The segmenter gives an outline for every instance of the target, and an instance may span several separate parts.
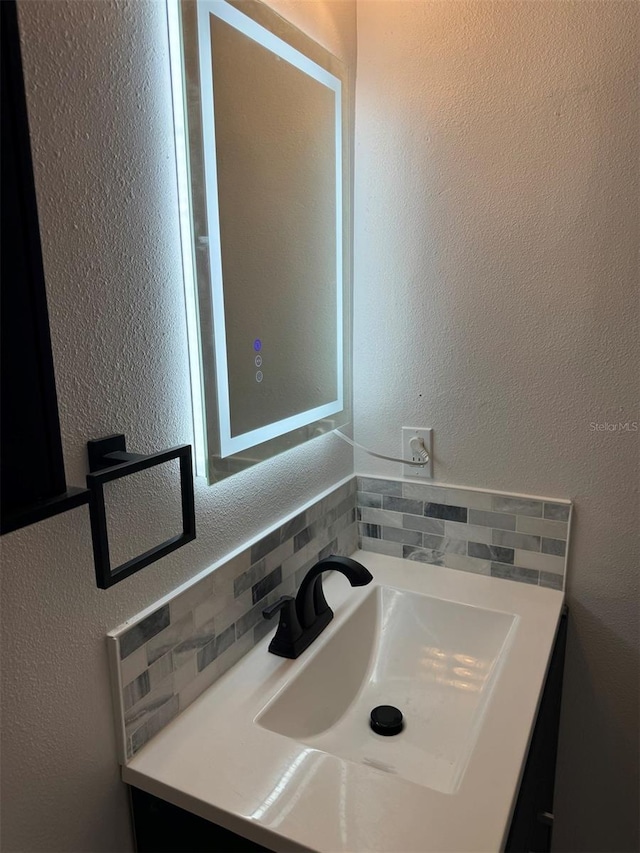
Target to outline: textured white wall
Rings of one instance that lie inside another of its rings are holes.
[[[638,421],[638,111],[639,5],[634,2],[382,2],[363,0],[358,5],[358,77],[356,112],[355,361],[355,438],[384,452],[399,451],[401,425],[434,427],[435,479],[447,482],[575,498],[577,509],[569,577],[570,628],[558,773],[555,845],[559,851],[638,850],[638,433],[593,432],[590,422]],[[399,466],[357,456],[359,472],[400,475]]]
[[[19,2],[42,240],[68,483],[84,485],[86,439],[123,431],[132,450],[151,451],[191,440],[191,414],[176,196],[165,3],[158,2],[69,2]],[[351,449],[335,437],[325,436],[211,488],[196,482],[198,539],[107,592],[95,588],[88,513],[85,507],[2,538],[2,721],[3,849],[9,851],[125,851],[132,847],[125,793],[118,781],[104,637],[105,633],[353,470]],[[274,8],[349,64],[355,63],[355,2],[270,0]],[[130,529],[116,532],[116,546],[133,552],[139,526],[167,535],[155,517],[166,517],[171,496],[153,493],[154,481],[148,480],[143,504],[125,488]]]

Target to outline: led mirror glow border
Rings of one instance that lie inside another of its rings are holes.
[[[342,82],[319,65],[223,0],[202,0],[198,4],[198,39],[206,189],[206,203],[209,237],[214,339],[216,358],[216,380],[220,437],[220,456],[225,457],[247,449],[341,411],[343,407],[343,265],[342,246],[343,234],[342,209]],[[216,16],[334,92],[335,112],[336,214],[336,267],[337,295],[336,303],[337,339],[337,399],[328,403],[236,436],[231,436],[231,428],[227,356],[217,182],[217,170],[215,142],[214,97],[210,35],[210,14]]]
[[[200,333],[194,251],[194,231],[192,219],[190,189],[185,79],[183,73],[179,0],[167,0],[168,31],[169,35],[171,81],[172,91],[180,231],[183,271],[193,420],[195,472],[197,476],[207,477],[207,449],[204,404],[204,374],[201,359]]]

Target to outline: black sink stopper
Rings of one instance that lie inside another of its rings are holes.
[[[404,725],[402,712],[396,707],[388,705],[376,706],[371,712],[370,719],[370,725],[372,730],[379,735],[388,736],[396,735],[402,731]]]

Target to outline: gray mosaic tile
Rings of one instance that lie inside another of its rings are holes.
[[[270,592],[282,582],[282,571],[280,566],[279,566],[252,587],[252,595],[253,605],[260,601]]]
[[[358,547],[358,531],[355,523],[351,523],[342,531],[338,534],[338,546],[337,553],[343,556],[350,556]]]
[[[206,673],[211,672],[211,683],[219,678],[249,651],[253,648],[253,632],[249,632],[223,652],[207,667],[197,677],[201,678]],[[181,703],[187,700],[187,689],[180,695]]]
[[[280,532],[279,528],[271,532],[254,544],[251,548],[251,565],[257,562],[268,553],[276,548],[281,543]]]
[[[184,689],[193,679],[197,677],[197,672],[196,657],[195,655],[186,660],[176,671],[175,669],[172,677],[174,693],[178,693]]]
[[[467,553],[467,541],[462,539],[454,538],[456,537],[445,536],[437,550],[442,550],[446,553],[454,553],[464,555]],[[427,542],[428,537],[425,533],[423,545],[426,547],[430,547]]]
[[[357,506],[382,508],[382,495],[373,493],[363,492],[357,492]]]
[[[147,731],[150,737],[156,734],[168,724],[177,714],[179,710],[178,703],[178,698],[175,694],[146,722]]]
[[[120,665],[121,683],[123,686],[131,682],[147,668],[146,648],[142,645],[123,660],[122,659]]]
[[[196,629],[210,621],[218,614],[222,611],[233,605],[234,600],[237,601],[237,599],[233,599],[229,596],[225,596],[222,601],[219,595],[212,595],[211,597],[197,606],[194,610],[194,626]]]
[[[467,542],[456,538],[439,536],[431,534],[423,534],[422,547],[429,550],[446,553],[451,553],[466,554],[467,550]]]
[[[341,508],[337,507],[327,510],[327,513],[307,527],[311,532],[312,538],[320,534],[325,529],[333,525],[342,513]]]
[[[276,567],[281,566],[283,561],[293,555],[294,551],[293,546],[293,538],[289,538],[279,546],[264,557],[265,573],[267,574],[274,570]]]
[[[504,563],[514,564],[514,551],[513,549],[469,541],[468,544],[468,555],[482,559]]]
[[[312,538],[311,527],[307,527],[294,536],[294,553],[300,550],[311,541]]]
[[[307,514],[303,511],[284,524],[281,530],[280,538],[282,542],[294,538],[292,537],[307,526]]]
[[[307,523],[305,526],[308,526],[326,515],[326,514],[335,504],[331,502],[328,498],[322,499],[324,500],[319,501],[307,508],[305,512]]]
[[[235,623],[236,629],[236,635],[238,638],[254,627],[256,623],[263,619],[262,611],[266,605],[264,602],[260,602],[240,617]]]
[[[542,517],[543,505],[541,501],[519,498],[514,498],[497,495],[492,495],[492,510],[499,512],[503,512],[518,515],[537,517]]]
[[[402,496],[402,483],[397,481],[373,478],[358,477],[358,490],[361,491],[381,494],[386,495],[391,495]]]
[[[382,538],[391,541],[400,542],[404,544],[420,546],[422,545],[422,534],[417,531],[406,530],[401,528],[389,527],[382,527]]]
[[[258,562],[253,565],[246,571],[239,575],[233,582],[233,591],[234,597],[238,597],[247,590],[251,588],[266,575],[266,566],[265,559],[261,558]]]
[[[428,534],[439,536],[443,536],[445,532],[445,526],[447,522],[441,519],[423,517],[425,516],[406,515],[402,516],[403,522],[402,526],[407,529],[419,531]]]
[[[340,532],[350,524],[354,522],[356,517],[356,510],[355,506],[351,506],[344,512],[339,515],[334,523],[329,526],[335,532]]]
[[[277,627],[277,622],[274,620],[263,620],[256,624],[253,629],[253,643],[256,644],[266,636],[269,634],[274,633]]]
[[[459,522],[467,522],[467,508],[435,503],[425,503],[424,510],[424,516]]]
[[[373,539],[363,538],[360,544],[361,549],[388,556],[399,557],[403,557],[403,544],[381,539]]]
[[[173,666],[172,653],[169,652],[152,664],[147,671],[149,677],[150,689],[154,690],[173,672]]]
[[[225,606],[222,606],[220,610],[213,615],[214,620],[215,634],[219,634],[240,618],[253,607],[252,593],[250,588],[239,597],[230,599]]]
[[[396,527],[400,528],[403,527],[403,514],[374,508],[363,507],[361,510],[361,520],[364,522]]]
[[[440,566],[444,565],[444,552],[404,545],[402,557],[411,561],[427,563]]]
[[[541,549],[542,553],[564,557],[566,553],[566,541],[549,538],[542,538]]]
[[[193,629],[193,614],[190,612],[183,617],[178,623],[172,624],[148,641],[146,645],[147,649],[147,659],[149,666],[170,651],[183,640],[190,636]]]
[[[384,495],[383,498],[383,509],[391,511],[400,512],[419,516],[423,514],[424,505],[422,501],[393,496]]]
[[[123,688],[123,703],[125,711],[131,708],[145,696],[150,692],[150,684],[149,671],[145,670],[144,672]]]
[[[491,562],[466,555],[462,555],[453,553],[444,553],[444,565],[448,568],[485,576],[489,576],[491,571]]]
[[[179,712],[179,700],[177,695],[173,695],[165,705],[158,710],[144,725],[132,733],[130,740],[131,746],[131,756],[135,755],[144,745],[150,741],[152,737],[160,731],[170,722],[176,717]]]
[[[195,655],[197,651],[207,645],[215,639],[216,633],[216,623],[214,618],[203,624],[194,629],[190,636],[175,646],[172,652],[173,663],[175,668],[181,667],[187,658]]]
[[[282,583],[278,588],[276,592],[277,597],[288,595],[295,597],[297,592],[297,588],[295,582],[295,577],[292,575],[287,578]]]
[[[334,539],[318,552],[318,560],[326,559],[331,556],[335,556],[337,545],[337,541],[338,540]]]
[[[382,538],[382,529],[380,525],[370,524],[361,522],[359,525],[359,533],[362,537],[369,538],[373,538],[377,539]]]
[[[194,661],[195,676],[181,687],[179,695],[180,711],[185,709],[209,687],[216,681],[220,674],[221,662],[230,657],[237,661],[241,655],[236,655],[236,650],[241,648],[243,654],[253,646],[252,634],[248,634],[240,641],[235,643],[200,673],[198,672]]]
[[[477,525],[446,521],[445,524],[445,535],[455,538],[487,544],[491,544],[491,528],[484,527]]]
[[[492,510],[492,495],[489,493],[462,489],[446,488],[446,498],[442,502],[454,505],[483,510]]]
[[[169,603],[172,623],[178,622],[183,618],[185,614],[192,610],[212,595],[214,587],[213,580],[213,576],[209,575],[201,581],[194,584],[178,595]]]
[[[528,550],[516,550],[515,557],[515,563],[525,568],[541,571],[545,571],[560,574],[564,574],[565,568],[565,558],[554,555],[550,555]]]
[[[444,488],[423,483],[402,482],[402,496],[408,499],[420,500],[424,502],[447,503],[447,490]]]
[[[470,509],[469,512],[469,523],[475,525],[488,527],[505,530],[515,531],[516,527],[516,517],[513,515]]]
[[[302,567],[308,560],[307,555],[304,548],[293,554],[291,557],[284,561],[281,567],[283,579],[291,575],[294,575],[296,571]]]
[[[494,577],[537,585],[539,581],[539,572],[531,569],[515,566],[506,565],[498,563],[491,563],[491,576]]]
[[[168,603],[145,618],[120,636],[119,639],[120,659],[124,659],[149,640],[167,627],[170,623],[170,609]]]
[[[493,544],[503,546],[509,548],[533,551],[540,551],[540,537],[524,534],[501,530],[494,530],[492,536]]]
[[[541,570],[540,575],[539,586],[558,590],[562,590],[563,586],[563,575],[542,571]]]
[[[220,596],[227,598],[233,597],[235,579],[250,569],[251,565],[250,556],[250,549],[246,549],[228,561],[219,566],[215,570],[212,574],[213,582],[213,593],[216,598]]]
[[[124,717],[124,722],[127,734],[130,735],[137,729],[147,722],[152,716],[170,700],[174,693],[172,684],[169,678],[160,688],[149,693],[143,697],[132,706],[126,710]]]
[[[418,530],[422,533],[428,533],[434,536],[444,536],[445,526],[445,522],[440,518],[426,518],[420,515],[402,515],[402,526],[408,530]]]
[[[552,520],[564,521],[568,521],[570,512],[570,506],[564,504],[545,502],[544,507],[544,518]]]
[[[215,637],[215,639],[202,648],[197,655],[197,667],[199,673],[204,669],[236,641],[235,626],[232,625],[224,631]]]
[[[566,522],[520,516],[518,516],[516,523],[516,531],[529,534],[556,539],[567,540],[568,526]]]
[[[356,504],[355,501],[355,495],[350,495],[342,501],[340,503],[336,508],[336,517],[339,517],[348,513],[354,509]]]

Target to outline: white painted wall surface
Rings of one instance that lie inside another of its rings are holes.
[[[69,484],[84,485],[86,439],[123,431],[132,450],[151,451],[192,440],[190,398],[176,194],[165,6],[163,2],[21,1],[19,7],[41,229],[67,477]],[[2,848],[7,851],[121,851],[132,849],[127,803],[117,768],[104,634],[353,470],[350,448],[328,435],[211,488],[196,482],[197,540],[107,592],[96,589],[86,507],[2,537],[2,795]],[[273,0],[270,5],[347,63],[355,63],[355,0],[304,2]],[[143,498],[124,488],[125,512],[118,515],[129,527],[115,532],[115,546],[134,555],[141,525],[164,539],[168,533],[155,519],[170,517],[170,495],[156,491],[153,479],[144,484]]]
[[[358,78],[356,111],[355,434],[358,441],[386,453],[399,452],[401,426],[434,427],[435,478],[445,482],[575,498],[576,513],[569,581],[570,626],[557,783],[555,849],[566,851],[638,850],[638,466],[640,433],[592,432],[590,423],[638,421],[638,374],[639,116],[638,112],[639,6],[634,2],[454,2],[361,0],[358,5]],[[400,466],[357,455],[356,468],[361,473],[400,475]]]

